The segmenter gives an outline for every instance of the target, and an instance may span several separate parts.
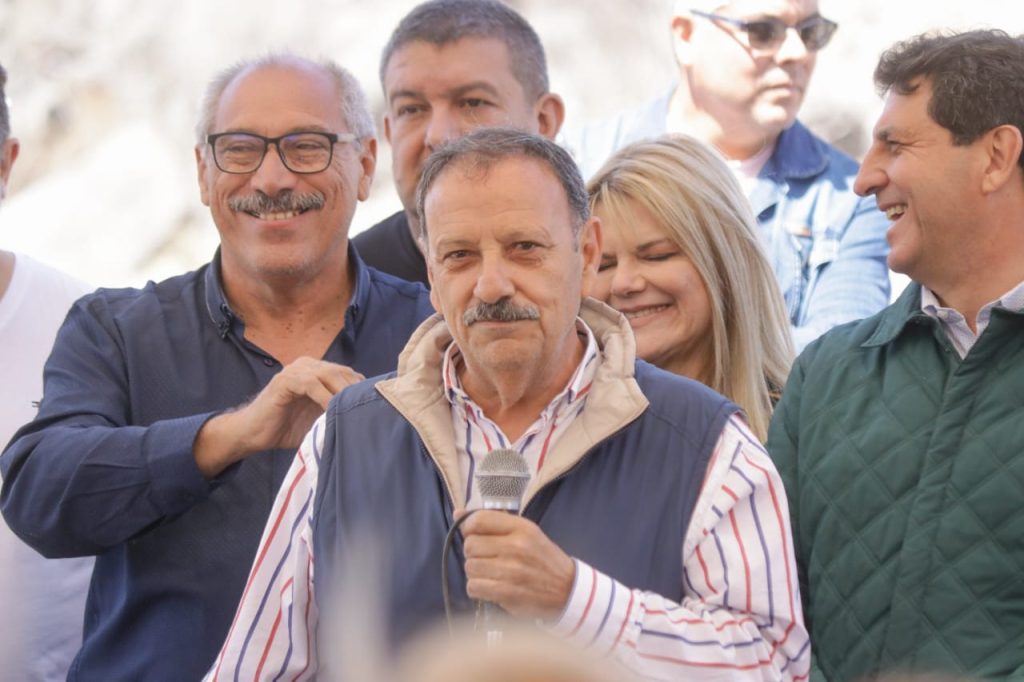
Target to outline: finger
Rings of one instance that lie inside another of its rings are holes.
[[[339,392],[349,386],[364,380],[365,378],[362,374],[346,366],[326,362],[317,368],[317,375],[326,388],[334,394]]]
[[[495,510],[479,510],[462,525],[464,536],[473,535],[502,535],[514,532],[518,529],[522,529],[526,525],[533,525],[530,521],[517,515]]]
[[[300,363],[297,361],[281,372],[281,381],[285,383],[285,388],[291,395],[291,399],[306,398],[316,403],[322,410],[326,410],[332,397],[346,386],[359,380],[360,375],[349,368],[331,363],[317,361]]]
[[[330,402],[336,392],[330,390],[323,384],[318,381],[311,383],[307,388],[305,395],[308,399],[314,402],[325,412],[328,407]]]
[[[467,594],[471,599],[489,601],[504,606],[504,601],[508,600],[508,587],[506,583],[502,581],[484,577],[472,577],[467,579],[466,588]]]
[[[503,550],[508,543],[503,541],[504,536],[483,535],[476,534],[465,537],[463,548],[464,555],[467,559],[472,558],[485,558],[502,556]]]
[[[298,358],[281,370],[277,376],[292,377],[317,377],[325,384],[341,387],[364,380],[365,376],[348,366],[324,360],[320,360],[304,356]]]

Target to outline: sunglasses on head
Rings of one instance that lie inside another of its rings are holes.
[[[743,20],[712,13],[690,9],[691,14],[714,21],[730,25],[747,34],[747,41],[750,48],[761,51],[775,51],[783,44],[789,27],[795,29],[806,48],[810,52],[818,51],[827,45],[838,27],[837,23],[820,16],[812,16],[791,26],[776,18],[770,18],[751,20]]]

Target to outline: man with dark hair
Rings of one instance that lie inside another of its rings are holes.
[[[808,347],[796,363],[773,420],[767,444],[787,484],[806,611],[815,644],[818,680],[847,681],[888,671],[963,674],[989,679],[1024,679],[1024,336],[1024,69],[1024,42],[999,31],[974,31],[953,35],[922,35],[893,47],[882,56],[874,78],[887,99],[855,186],[859,195],[873,196],[890,220],[888,265],[913,281],[896,302],[872,318],[839,327]]]
[[[318,630],[318,622],[365,617],[337,602],[338,587],[356,578],[342,565],[367,536],[385,543],[375,567],[383,594],[379,618],[394,644],[444,614],[441,567],[446,534],[464,513],[482,507],[478,472],[493,448],[512,448],[528,481],[520,515],[476,510],[461,524],[447,586],[456,610],[466,612],[483,599],[530,623],[541,619],[555,633],[613,656],[646,679],[799,679],[808,672],[810,652],[799,606],[783,490],[769,459],[733,404],[700,384],[637,361],[629,323],[605,305],[586,297],[601,258],[599,224],[590,214],[582,178],[568,153],[545,138],[502,127],[475,131],[432,154],[422,174],[417,198],[436,315],[421,325],[403,352],[397,374],[348,387],[309,433],[279,494],[231,633],[208,680],[289,678],[316,674],[338,643]],[[334,659],[328,673],[335,679],[353,679],[344,659]]]
[[[81,641],[85,599],[92,568],[92,558],[47,560],[28,547],[0,522],[0,603],[4,603],[6,628],[0,650],[5,680],[63,680]],[[90,290],[86,284],[23,254],[0,250],[0,348],[4,349],[0,364],[3,388],[0,392],[0,445],[5,444],[21,425],[33,419],[43,392],[43,366],[58,329],[73,301]],[[6,94],[7,73],[0,65],[0,200],[5,195],[10,173],[19,152],[19,140],[12,138]]]
[[[799,350],[834,325],[871,315],[888,303],[890,287],[886,266],[885,217],[868,201],[857,197],[850,187],[858,169],[855,161],[814,135],[797,118],[814,71],[818,51],[826,47],[838,26],[820,13],[818,0],[678,0],[671,22],[679,79],[667,93],[637,110],[566,133],[565,142],[574,152],[586,177],[596,172],[613,152],[630,143],[668,133],[687,133],[716,148],[726,159],[751,202],[762,241],[783,294],[795,345]]]
[[[355,246],[368,265],[402,278],[429,284],[419,238],[419,221],[415,211],[415,189],[426,157],[440,145],[482,126],[510,126],[553,139],[564,119],[564,105],[558,96],[549,92],[545,53],[536,33],[521,15],[497,0],[431,0],[414,8],[397,26],[381,55],[380,78],[386,101],[384,135],[392,147],[392,170],[403,210],[352,238]]]
[[[302,437],[336,392],[363,377],[391,370],[410,332],[431,312],[425,289],[365,267],[348,244],[347,231],[357,205],[369,192],[377,152],[372,121],[356,80],[341,68],[288,55],[273,55],[228,68],[209,85],[202,108],[195,152],[201,200],[211,209],[221,245],[209,266],[141,289],[102,290],[77,302],[62,328],[47,367],[45,396],[36,420],[22,429],[2,457],[4,516],[23,539],[47,556],[97,555],[82,644],[69,680],[197,680],[210,665],[228,629],[273,499]]]

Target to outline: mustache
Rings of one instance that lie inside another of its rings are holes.
[[[465,311],[462,316],[464,324],[468,326],[481,321],[490,321],[507,322],[523,320],[539,320],[539,311],[532,306],[519,306],[513,303],[508,299],[503,299],[493,303],[481,303],[474,307]]]
[[[317,210],[322,209],[326,202],[325,196],[320,192],[296,193],[286,189],[273,197],[261,192],[246,196],[234,197],[228,200],[228,206],[231,210],[253,214],[259,214],[293,212],[301,212],[312,209]]]

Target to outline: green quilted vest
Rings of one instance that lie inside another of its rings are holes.
[[[981,678],[1024,679],[1024,314],[996,308],[989,325],[962,362],[937,323],[920,311],[920,286],[911,285],[897,302],[874,317],[836,329],[807,348],[795,365],[772,423],[767,445],[784,479],[790,502],[803,599],[817,665],[813,679],[844,682],[882,671],[967,673]]]

